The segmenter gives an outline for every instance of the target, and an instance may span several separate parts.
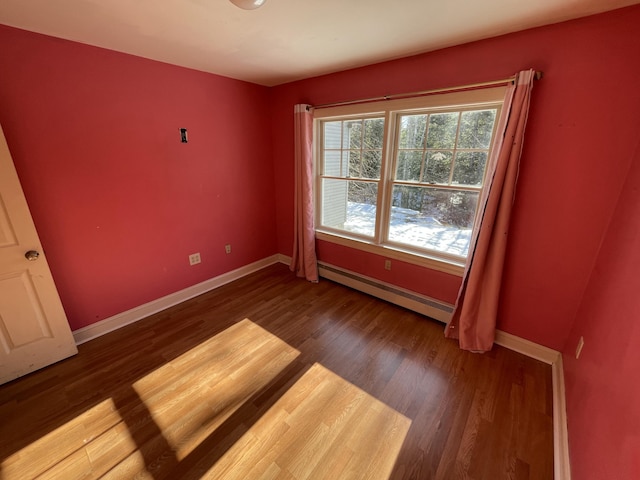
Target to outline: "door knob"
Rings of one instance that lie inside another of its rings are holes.
[[[29,251],[25,253],[25,258],[30,261],[34,261],[38,259],[40,255],[38,251],[32,250]]]

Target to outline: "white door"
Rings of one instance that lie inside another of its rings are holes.
[[[16,378],[75,354],[77,349],[34,225],[1,127],[0,128],[0,384]]]

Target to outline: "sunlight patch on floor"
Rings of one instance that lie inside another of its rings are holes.
[[[207,473],[203,478],[216,479],[282,478],[299,479],[388,479],[411,423],[409,419],[327,369],[315,363],[250,429]]]
[[[148,478],[170,475],[195,462],[203,478],[227,479],[279,478],[300,479],[388,479],[411,424],[410,420],[370,395],[319,364],[314,364],[278,398],[265,414],[256,421],[254,415],[258,407],[251,404],[252,399],[273,381],[300,355],[299,351],[249,320],[245,319],[177,357],[131,384],[119,385],[112,391],[102,393],[111,396],[4,460],[1,465],[0,478],[6,480],[36,478]],[[239,429],[236,442],[223,431],[218,440],[213,434],[238,411],[239,416],[232,422]],[[225,439],[230,441],[216,457],[209,449]]]
[[[134,384],[134,388],[148,409],[167,442],[174,451],[178,461],[182,460],[250,398],[268,384],[299,355],[298,351],[249,320],[245,319],[153,372]]]
[[[174,467],[235,412],[283,371],[301,353],[249,320],[245,319],[167,363],[131,385],[121,385],[106,399],[1,462],[0,480],[23,480],[42,476],[46,478],[132,478],[137,475],[152,478],[155,471]]]
[[[82,472],[94,472],[98,475],[107,471],[115,464],[133,453],[137,448],[116,408],[112,399],[106,399],[97,405],[2,461],[2,480],[28,479],[43,475],[47,478],[79,478]],[[112,455],[107,461],[107,465],[103,465],[102,450],[107,444],[113,448]]]

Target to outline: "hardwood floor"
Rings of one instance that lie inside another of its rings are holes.
[[[498,346],[483,356],[460,351],[455,342],[444,338],[442,324],[325,280],[315,285],[294,277],[284,265],[274,265],[216,290],[80,346],[77,356],[0,387],[0,480],[39,478],[91,478],[352,479],[553,479],[551,367]]]

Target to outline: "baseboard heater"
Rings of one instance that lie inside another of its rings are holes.
[[[453,306],[435,299],[368,277],[322,262],[318,262],[319,273],[321,277],[325,278],[408,309],[445,323],[449,321],[453,310]]]

